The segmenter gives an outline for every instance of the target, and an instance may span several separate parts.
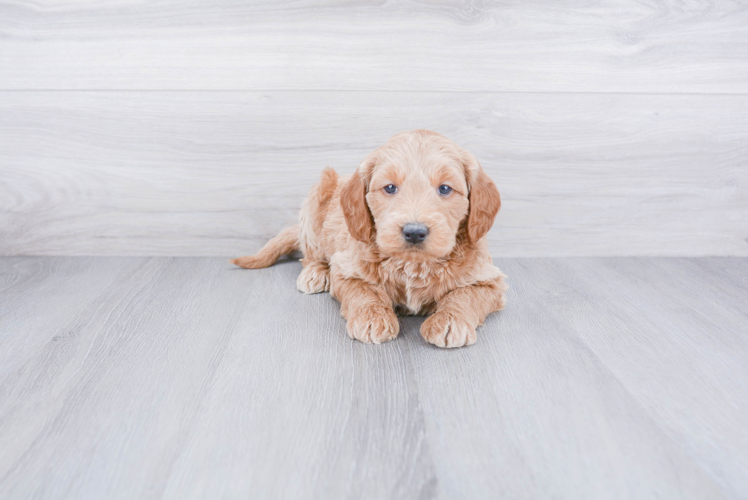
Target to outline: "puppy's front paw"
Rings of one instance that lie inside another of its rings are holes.
[[[355,312],[347,323],[347,332],[350,337],[365,343],[371,343],[378,344],[392,340],[399,334],[399,323],[397,317],[391,308],[380,306],[375,306],[368,308],[363,308]]]
[[[460,347],[474,344],[477,339],[476,331],[471,325],[457,314],[446,312],[436,312],[427,318],[422,325],[420,330],[422,336],[426,341],[439,347],[448,348]]]
[[[326,263],[317,263],[315,262],[303,268],[297,280],[297,289],[306,294],[312,294],[326,292],[330,290],[329,268]]]

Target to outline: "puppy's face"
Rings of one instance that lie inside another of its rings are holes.
[[[349,229],[354,238],[369,243],[375,243],[381,254],[412,261],[421,261],[444,258],[453,250],[461,223],[468,217],[468,231],[471,241],[476,241],[490,229],[500,204],[498,191],[472,156],[447,139],[432,132],[416,131],[399,134],[369,156],[361,165],[341,193],[341,202]]]
[[[434,148],[423,150],[410,151],[405,148],[398,148],[383,157],[373,169],[366,200],[376,226],[376,244],[382,253],[393,256],[401,256],[409,260],[445,257],[454,248],[460,223],[467,215],[469,206],[467,184],[462,164],[452,155]]]

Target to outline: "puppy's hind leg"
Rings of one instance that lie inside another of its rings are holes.
[[[330,272],[328,263],[320,260],[314,260],[302,259],[303,268],[297,280],[297,286],[298,290],[306,294],[315,294],[329,291],[330,287]]]
[[[304,202],[300,214],[300,229],[299,236],[300,244],[304,257],[301,261],[304,267],[297,280],[297,289],[306,294],[312,294],[330,291],[330,271],[328,262],[324,259],[325,253],[323,248],[325,239],[324,232],[324,224],[329,211],[329,206],[338,184],[339,176],[334,170],[328,167],[322,171],[320,182],[313,187]]]

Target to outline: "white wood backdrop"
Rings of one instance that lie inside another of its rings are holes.
[[[0,89],[88,89],[381,90],[664,92],[743,93],[748,83],[748,4],[741,0],[604,0],[600,1],[452,0],[391,1],[371,0],[169,0],[150,2],[129,0],[5,0],[0,3],[0,29],[3,35],[0,65],[5,68]]]
[[[445,134],[475,153],[498,184],[505,204],[489,237],[494,255],[748,255],[748,4],[723,0],[707,3],[693,1],[499,2],[244,1],[239,0],[164,2],[49,0],[0,1],[0,255],[234,255],[252,251],[285,225],[293,223],[303,196],[326,164],[349,174],[365,154],[399,131],[425,127]]]

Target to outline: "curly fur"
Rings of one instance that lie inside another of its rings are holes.
[[[368,156],[349,178],[340,177],[331,167],[323,170],[320,182],[312,188],[302,207],[299,225],[287,229],[271,240],[257,255],[233,260],[236,265],[247,268],[269,267],[280,255],[301,249],[303,269],[297,281],[297,288],[304,293],[330,292],[341,304],[341,313],[347,320],[347,331],[351,337],[365,342],[379,343],[394,339],[400,333],[396,311],[406,314],[430,315],[421,326],[421,335],[429,342],[441,347],[457,347],[476,343],[476,330],[488,314],[504,307],[507,287],[503,273],[493,265],[485,238],[501,205],[499,192],[473,156],[446,138],[433,132],[419,130],[398,134]],[[406,223],[424,223],[430,231],[423,244],[413,245],[403,238],[402,229]],[[439,194],[438,189],[444,183],[453,189],[448,195]],[[389,185],[397,186],[396,194],[388,194],[383,188]]]

